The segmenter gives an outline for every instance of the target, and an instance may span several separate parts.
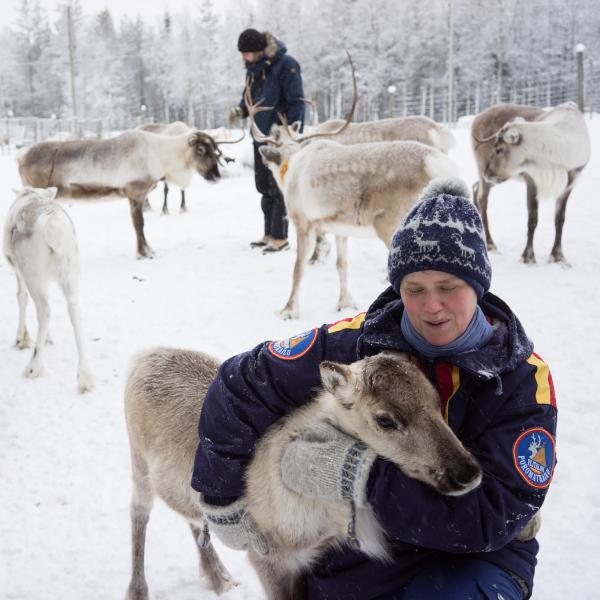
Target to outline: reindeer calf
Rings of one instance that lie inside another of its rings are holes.
[[[246,498],[248,511],[270,544],[267,557],[250,550],[249,558],[256,569],[270,599],[284,600],[297,597],[300,576],[329,548],[345,543],[351,516],[351,507],[343,503],[302,496],[287,488],[281,480],[280,460],[286,446],[308,429],[326,421],[362,441],[382,456],[398,465],[406,474],[430,485],[443,494],[462,495],[480,484],[481,468],[445,423],[440,411],[437,393],[418,368],[400,354],[380,354],[349,365],[325,362],[320,367],[324,388],[313,401],[274,424],[257,443],[255,456],[247,470]],[[134,486],[132,505],[133,549],[133,573],[128,600],[140,600],[148,597],[143,571],[144,535],[153,496],[158,495],[188,520],[196,539],[203,523],[196,496],[190,485],[197,440],[197,423],[205,393],[218,368],[217,362],[206,354],[163,348],[144,353],[135,362],[125,390],[125,408],[131,448]],[[356,535],[362,551],[375,558],[384,559],[387,555],[384,535],[371,508],[358,506],[356,514]],[[198,545],[203,566],[215,590],[221,591],[231,586],[231,579],[216,555],[210,541],[205,539],[204,546]]]
[[[25,187],[19,194],[9,210],[5,223],[3,248],[6,258],[15,271],[18,289],[19,320],[15,345],[21,349],[29,347],[30,341],[26,326],[26,309],[29,292],[35,304],[38,322],[38,332],[32,357],[24,373],[26,377],[37,377],[43,372],[43,352],[48,336],[50,310],[48,300],[48,280],[56,280],[66,299],[69,315],[74,331],[79,357],[77,376],[79,391],[83,393],[93,388],[92,376],[85,356],[78,296],[79,270],[79,257],[74,226],[66,212],[55,202],[56,188],[38,189]]]

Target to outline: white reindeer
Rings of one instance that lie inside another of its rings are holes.
[[[564,225],[567,201],[583,169],[589,160],[591,149],[589,134],[582,114],[574,103],[564,103],[547,111],[539,108],[507,104],[495,105],[482,112],[474,119],[471,130],[473,149],[479,173],[479,180],[474,186],[474,200],[482,216],[488,248],[492,250],[497,249],[490,233],[487,214],[488,198],[492,186],[514,177],[522,179],[526,182],[528,215],[527,240],[521,259],[526,263],[536,263],[533,247],[533,240],[538,221],[538,195],[542,197],[555,198],[555,237],[549,261],[566,263],[562,248],[562,231]]]
[[[459,248],[461,252],[461,256],[464,258],[469,257],[471,258],[475,256],[475,252],[474,249],[464,244],[461,235],[457,233],[451,234],[451,238],[456,244]]]
[[[19,319],[15,346],[21,349],[29,347],[30,341],[26,326],[26,309],[29,292],[36,307],[38,330],[33,354],[25,370],[25,377],[37,377],[43,373],[43,352],[48,336],[50,310],[48,300],[48,282],[55,279],[65,296],[70,319],[74,330],[79,359],[77,377],[79,391],[83,393],[93,389],[93,383],[84,348],[78,293],[79,273],[79,257],[74,226],[68,215],[54,200],[57,192],[56,188],[38,189],[25,187],[17,196],[8,212],[4,229],[3,252],[16,274],[18,290]]]

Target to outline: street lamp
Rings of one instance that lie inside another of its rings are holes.
[[[147,110],[147,107],[143,102],[140,106],[140,107],[142,122],[145,122],[145,114]]]

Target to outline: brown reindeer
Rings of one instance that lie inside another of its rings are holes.
[[[482,112],[474,119],[471,130],[473,149],[478,168],[479,180],[473,188],[475,202],[481,214],[489,250],[495,250],[496,246],[491,236],[487,215],[488,197],[492,186],[515,176],[526,181],[528,216],[527,242],[521,258],[526,263],[535,263],[533,240],[538,220],[538,196],[556,197],[555,218],[555,238],[550,257],[552,262],[566,262],[562,249],[562,233],[567,202],[578,177],[590,158],[590,140],[583,117],[574,104],[566,103],[549,110],[532,107],[507,104],[495,105]]]
[[[133,224],[136,232],[138,257],[150,257],[153,253],[144,236],[144,221],[142,209],[145,198],[162,178],[171,181],[183,189],[188,186],[195,171],[208,181],[217,181],[220,177],[218,165],[222,155],[214,139],[205,133],[198,131],[176,135],[157,134],[138,130],[130,130],[114,138],[103,140],[44,142],[31,146],[18,159],[19,171],[23,185],[40,188],[57,187],[59,198],[101,198],[111,196],[125,197],[129,199]]]
[[[250,549],[249,556],[271,600],[296,599],[298,579],[328,548],[348,542],[348,526],[352,519],[352,507],[340,501],[327,501],[300,495],[286,487],[281,478],[280,459],[287,445],[306,431],[326,422],[359,439],[378,454],[393,462],[410,477],[417,478],[444,495],[463,495],[479,485],[482,475],[478,463],[465,449],[442,418],[436,391],[419,369],[400,354],[385,353],[347,365],[325,362],[320,366],[323,388],[314,400],[274,424],[257,443],[255,455],[247,470],[246,501],[248,512],[268,541],[270,552],[264,557]],[[134,487],[131,507],[133,558],[133,570],[127,600],[147,600],[148,592],[144,574],[144,538],[153,498],[156,494],[188,521],[198,545],[202,565],[214,589],[219,592],[231,587],[231,578],[220,562],[207,536],[202,534],[204,523],[195,493],[190,486],[195,452],[198,441],[197,424],[205,393],[218,368],[218,362],[206,354],[175,349],[159,348],[139,355],[133,364],[125,389],[125,410],[130,442]],[[374,558],[383,559],[387,556],[385,536],[369,506],[356,507],[355,532],[362,551]]]

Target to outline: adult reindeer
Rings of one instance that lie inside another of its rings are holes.
[[[345,145],[330,139],[341,134],[350,124],[357,102],[356,77],[352,64],[354,90],[352,106],[345,121],[336,131],[297,135],[287,126],[288,137],[284,140],[262,134],[254,122],[254,114],[266,109],[259,104],[252,104],[248,94],[246,99],[254,140],[267,144],[259,149],[284,195],[288,215],[294,224],[297,232],[297,251],[290,297],[280,314],[285,318],[298,318],[298,294],[305,267],[317,232],[330,232],[336,234],[337,266],[340,282],[340,292],[337,308],[354,307],[354,302],[347,288],[347,236],[363,236],[377,235],[388,248],[394,230],[402,217],[414,203],[423,187],[433,178],[455,175],[459,170],[446,154],[430,146],[411,141],[382,142]]]
[[[487,210],[489,193],[492,186],[514,177],[524,179],[527,189],[528,224],[526,245],[521,258],[526,263],[535,263],[533,240],[538,220],[538,196],[556,197],[555,216],[555,237],[550,256],[552,262],[566,262],[562,249],[562,233],[567,202],[579,175],[589,160],[590,154],[590,140],[583,116],[573,103],[566,103],[549,110],[531,107],[507,104],[492,106],[481,113],[474,119],[471,131],[473,148],[480,178],[473,188],[475,201],[481,213],[489,250],[497,249],[489,229]]]
[[[52,142],[42,142],[29,147],[18,159],[19,171],[23,185],[40,188],[54,187],[58,189],[57,197],[82,199],[103,198],[110,196],[127,197],[130,204],[132,221],[136,232],[138,257],[150,257],[153,253],[144,236],[144,221],[142,209],[145,198],[161,179],[172,181],[182,189],[188,186],[194,171],[210,182],[220,179],[219,165],[222,154],[213,138],[200,130],[176,135],[157,134],[138,130],[130,130],[112,139]]]
[[[422,481],[441,494],[456,496],[464,495],[479,485],[482,474],[478,464],[443,420],[436,391],[416,366],[407,360],[406,355],[387,353],[361,360],[349,366],[325,361],[320,366],[323,388],[314,400],[272,426],[258,442],[254,458],[248,467],[246,499],[248,510],[271,548],[266,556],[250,549],[249,558],[256,569],[270,600],[295,600],[300,577],[326,550],[344,543],[359,543],[362,551],[372,557],[385,560],[387,553],[385,537],[374,513],[369,506],[358,507],[354,516],[348,501],[324,501],[299,494],[289,489],[281,479],[281,457],[287,445],[304,431],[327,421],[357,438],[412,477]],[[145,531],[155,493],[188,521],[198,545],[202,567],[215,591],[221,592],[231,588],[232,580],[213,549],[196,495],[189,486],[198,438],[196,424],[207,388],[217,373],[218,363],[214,358],[202,353],[158,347],[135,358],[125,391],[125,411],[130,442],[134,487],[131,507],[133,566],[127,600],[147,600],[148,589],[144,574]],[[411,424],[404,431],[386,425],[390,419],[402,419]],[[349,537],[348,523],[355,524],[355,538]]]
[[[334,119],[325,122],[315,127],[313,131],[317,133],[327,132],[332,134],[331,139],[346,145],[362,143],[390,141],[416,141],[434,147],[446,154],[455,143],[454,136],[449,129],[424,116],[407,116],[409,117],[392,118],[356,123],[351,122],[341,133],[336,133],[337,129],[344,125],[344,120]],[[271,130],[271,134],[279,141],[294,140],[300,137],[297,133],[297,124],[293,124],[289,127],[274,125]],[[313,264],[320,260],[329,253],[329,246],[324,236],[318,232],[314,252],[308,263]]]
[[[149,123],[139,126],[137,129],[154,133],[158,133],[168,135],[180,135],[186,133],[191,133],[195,131],[182,121],[176,121],[171,123]],[[169,214],[167,201],[169,188],[167,177],[163,177],[163,201],[162,214]],[[181,188],[181,193],[180,212],[187,212],[185,188]],[[243,137],[238,140],[219,140],[217,144],[238,143]],[[227,164],[235,159],[221,155]]]

